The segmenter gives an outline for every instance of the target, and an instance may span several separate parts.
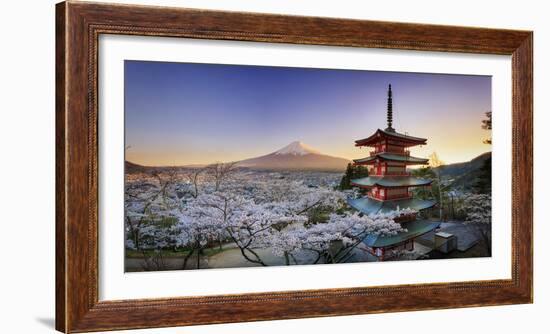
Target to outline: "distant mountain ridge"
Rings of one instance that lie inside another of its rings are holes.
[[[482,167],[483,163],[488,159],[491,158],[491,152],[486,152],[476,157],[469,161],[444,165],[440,167],[441,175],[450,177],[457,176],[477,170]]]
[[[446,165],[439,167],[442,177],[448,180],[452,181],[453,186],[464,189],[471,189],[475,184],[481,175],[481,169],[485,162],[492,157],[491,152],[486,152],[467,162],[457,163]]]
[[[243,160],[236,162],[240,166],[256,169],[277,170],[307,170],[330,171],[344,171],[347,165],[351,161],[343,158],[335,157],[323,154],[319,151],[299,141],[295,141],[276,151],[269,154],[253,158]]]
[[[125,163],[125,174],[144,173],[152,170],[157,167],[149,167],[137,164],[126,160]]]
[[[301,170],[330,171],[344,171],[347,166],[351,161],[343,158],[335,157],[323,154],[319,151],[299,141],[295,141],[280,149],[269,154],[239,161],[236,162],[237,166],[247,168],[263,170]],[[172,168],[177,167],[155,166],[145,166],[125,160],[125,171],[127,174],[140,173],[149,173],[166,168]],[[182,168],[201,168],[208,165],[196,165],[190,165],[176,166]]]

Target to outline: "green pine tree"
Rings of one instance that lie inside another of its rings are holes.
[[[346,171],[341,180],[339,188],[341,190],[345,190],[350,189],[352,188],[351,181],[351,180],[369,176],[368,175],[368,170],[366,167],[359,165],[355,165],[351,163],[350,162],[347,166]]]
[[[491,181],[492,159],[490,156],[483,164],[479,170],[479,175],[473,187],[476,192],[482,194],[490,194],[492,189],[491,185]]]
[[[482,166],[479,170],[479,175],[474,184],[473,187],[475,191],[481,194],[491,194],[491,190],[492,176],[491,172],[492,168],[492,157],[490,157],[486,160],[485,160]],[[486,119],[482,119],[482,129],[490,131],[492,130],[492,111],[485,112]],[[492,140],[493,139],[489,138],[483,141],[486,144],[492,144]]]
[[[439,188],[438,180],[436,176],[435,172],[432,167],[426,166],[428,167],[423,167],[411,170],[412,176],[420,178],[432,180],[433,181],[431,187],[418,187],[413,189],[414,195],[415,198],[424,199],[435,199],[439,200]]]

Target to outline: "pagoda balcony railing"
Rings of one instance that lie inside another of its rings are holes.
[[[386,172],[381,174],[377,174],[377,170],[373,168],[369,169],[368,170],[369,176],[408,176],[412,175],[408,172]]]
[[[417,217],[416,213],[413,213],[409,214],[403,214],[399,216],[394,218],[394,222],[399,223],[407,222],[415,220]]]
[[[395,154],[399,155],[410,156],[410,151],[406,151],[391,149],[388,149],[384,150],[375,150],[370,152],[370,156],[372,156],[376,155],[380,153],[388,153]]]
[[[368,195],[367,193],[367,197],[378,200],[391,200],[408,199],[412,198],[412,194],[409,193],[408,195],[399,194],[382,196],[382,195],[378,193],[376,194],[369,193]]]
[[[410,173],[406,172],[387,172],[383,175],[390,176],[410,176]]]
[[[385,199],[387,200],[404,199],[408,199],[412,197],[412,194],[409,193],[408,195],[399,194],[393,195],[386,195]]]
[[[396,173],[398,172],[389,173],[377,174],[377,171],[374,169],[369,169],[368,171],[368,175],[371,176],[380,176],[378,177],[387,176],[410,176],[412,175],[408,172],[402,172]]]
[[[391,153],[405,156],[410,156],[410,151],[398,150],[387,150],[387,153]]]

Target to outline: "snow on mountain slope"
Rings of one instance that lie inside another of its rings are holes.
[[[344,171],[347,165],[350,161],[342,158],[325,155],[305,144],[299,141],[295,141],[281,149],[269,154],[262,156],[244,160],[238,162],[239,166],[259,169],[276,170],[308,170],[331,171]]]
[[[278,155],[289,154],[296,155],[317,154],[321,154],[320,152],[305,144],[300,141],[295,141],[277,151],[273,153]]]

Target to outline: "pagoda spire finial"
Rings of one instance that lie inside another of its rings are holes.
[[[393,120],[393,114],[392,95],[391,84],[389,84],[388,92],[387,107],[387,121],[388,127],[384,130],[391,132],[395,132],[395,131],[392,126]]]

